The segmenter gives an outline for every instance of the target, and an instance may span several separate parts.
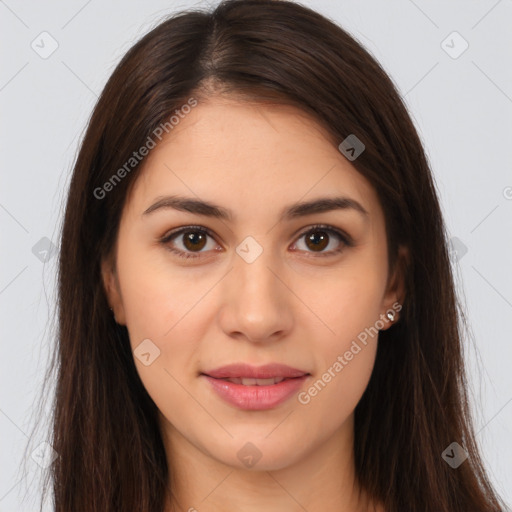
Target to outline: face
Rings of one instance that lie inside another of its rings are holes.
[[[349,163],[318,124],[293,107],[252,105],[227,99],[214,98],[193,108],[148,156],[127,201],[122,216],[115,252],[103,266],[104,283],[118,323],[126,325],[138,373],[150,396],[158,407],[164,436],[172,442],[186,444],[189,450],[234,467],[249,467],[253,456],[259,469],[283,469],[310,454],[338,435],[350,439],[354,410],[370,379],[377,347],[377,330],[391,326],[385,312],[397,310],[398,290],[388,274],[385,220],[375,190]],[[217,370],[228,365],[241,365],[229,371]]]

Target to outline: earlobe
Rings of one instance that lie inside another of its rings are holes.
[[[385,321],[386,325],[382,330],[386,330],[393,325],[399,320],[400,316],[399,312],[402,310],[406,295],[405,288],[406,276],[409,258],[409,253],[408,248],[404,246],[400,246],[398,250],[397,259],[394,272],[388,282],[388,287],[384,298],[383,305]]]
[[[103,284],[108,303],[117,324],[125,325],[125,313],[115,266],[110,258],[109,258],[101,262],[101,271]]]

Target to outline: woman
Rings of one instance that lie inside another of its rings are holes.
[[[478,453],[468,409],[457,307],[442,217],[430,169],[416,131],[395,87],[376,61],[345,31],[311,10],[287,1],[234,0],[222,3],[212,12],[184,12],[161,23],[128,52],[110,78],[95,108],[74,169],[64,221],[60,257],[58,375],[52,445],[58,455],[51,468],[56,511],[294,510],[395,511],[497,511],[504,507],[487,478]]]

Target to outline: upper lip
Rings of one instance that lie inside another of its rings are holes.
[[[236,363],[203,372],[202,373],[211,377],[220,379],[225,378],[250,378],[263,379],[280,377],[287,378],[292,378],[301,377],[309,374],[308,372],[285,365],[277,363],[273,363],[257,367],[243,363]]]

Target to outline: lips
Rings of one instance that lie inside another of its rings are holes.
[[[287,401],[303,387],[304,383],[310,374],[304,371],[281,364],[271,364],[259,367],[255,367],[245,364],[233,364],[205,372],[201,374],[218,396],[231,405],[240,409],[251,410],[264,410],[274,408]]]

